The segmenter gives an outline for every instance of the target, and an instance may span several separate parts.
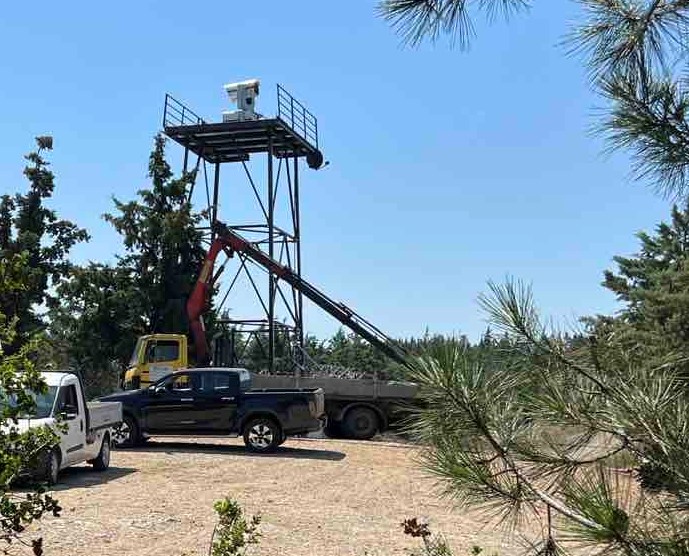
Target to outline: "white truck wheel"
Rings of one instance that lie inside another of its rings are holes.
[[[103,439],[102,443],[101,448],[98,455],[92,462],[94,470],[101,471],[108,469],[110,462],[111,446],[110,439],[109,435],[106,434]]]

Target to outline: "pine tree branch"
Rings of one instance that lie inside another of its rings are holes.
[[[458,43],[461,49],[467,48],[474,34],[473,25],[469,7],[470,4],[478,4],[478,10],[484,12],[490,21],[501,13],[507,18],[515,13],[528,8],[531,4],[530,0],[480,0],[474,3],[467,0],[380,0],[376,11],[393,26],[406,44],[417,47],[425,38],[435,42],[442,35],[448,36],[452,44]]]
[[[666,195],[680,196],[687,193],[689,182],[689,124],[687,117],[689,98],[676,84],[668,80],[650,82],[644,92],[640,88],[638,82],[627,76],[618,74],[601,81],[602,91],[612,104],[607,120],[598,128],[609,138],[612,149],[632,149],[635,175],[637,179],[658,176],[657,190]]]

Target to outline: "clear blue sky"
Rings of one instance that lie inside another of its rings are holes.
[[[22,155],[33,147],[33,136],[49,133],[55,136],[55,150],[50,156],[58,181],[53,207],[90,230],[93,240],[73,252],[77,260],[113,260],[120,239],[100,217],[112,208],[112,195],[128,201],[146,182],[146,165],[154,134],[160,129],[164,94],[169,92],[212,120],[226,107],[221,84],[257,76],[263,83],[258,110],[274,114],[274,84],[279,81],[319,117],[321,145],[330,166],[320,172],[304,171],[302,184],[304,276],[354,308],[393,336],[417,335],[423,332],[464,333],[475,339],[486,326],[475,300],[489,279],[501,280],[507,273],[531,282],[542,309],[559,321],[571,321],[582,315],[616,310],[615,298],[599,285],[614,255],[634,252],[638,246],[633,234],[667,217],[670,205],[642,184],[630,182],[627,155],[603,155],[604,144],[589,133],[599,101],[588,87],[580,59],[568,57],[560,43],[578,14],[575,2],[536,0],[534,9],[507,24],[476,22],[477,36],[468,53],[450,49],[446,42],[409,50],[374,12],[374,2],[272,1],[234,2],[230,0],[200,2],[125,0],[116,3],[70,2],[6,3],[0,23],[2,82],[0,89],[0,193],[22,189]],[[339,326],[315,308],[307,308],[307,330],[324,338]],[[170,160],[179,170],[182,152],[171,145]],[[224,198],[223,218],[232,222],[231,199]]]

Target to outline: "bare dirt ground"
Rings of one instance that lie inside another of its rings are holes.
[[[237,499],[248,513],[262,513],[262,541],[251,554],[300,556],[333,555],[405,555],[419,544],[403,534],[400,524],[405,517],[426,517],[434,531],[443,531],[458,555],[467,555],[474,544],[484,547],[487,555],[495,549],[501,556],[522,553],[523,547],[516,541],[506,541],[479,515],[456,511],[433,494],[433,481],[423,475],[413,461],[415,447],[387,442],[364,442],[309,439],[290,439],[276,454],[259,456],[247,452],[239,439],[154,439],[141,449],[113,452],[111,467],[106,473],[94,473],[89,466],[80,466],[63,471],[56,495],[64,508],[62,518],[46,518],[33,532],[44,536],[46,555],[84,556],[107,555],[174,556],[207,554],[214,521],[213,502],[227,495]]]

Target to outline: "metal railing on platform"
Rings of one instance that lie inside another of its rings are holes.
[[[290,126],[293,131],[299,135],[309,143],[318,148],[318,130],[316,117],[306,109],[304,105],[297,100],[288,92],[283,87],[277,84],[278,116],[284,123]]]
[[[170,95],[166,93],[163,120],[163,128],[190,125],[197,125],[205,123],[203,119],[190,109]]]
[[[277,88],[277,117],[294,132],[318,150],[318,125],[316,117],[278,83]],[[170,95],[166,93],[163,117],[163,127],[165,128],[189,125],[198,125],[207,123],[198,114]]]

